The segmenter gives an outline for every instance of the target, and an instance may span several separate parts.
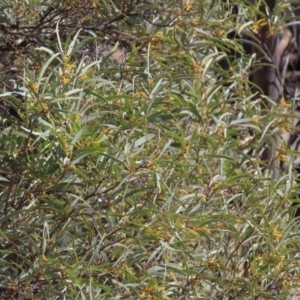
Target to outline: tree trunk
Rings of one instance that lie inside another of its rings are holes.
[[[283,88],[281,80],[279,67],[281,58],[277,51],[279,39],[277,35],[271,35],[270,26],[268,23],[266,17],[266,22],[263,22],[264,25],[259,29],[258,36],[260,43],[260,49],[252,46],[252,52],[256,54],[256,59],[263,65],[249,78],[254,85],[253,88],[253,92],[258,92],[258,95],[264,95],[268,97],[274,102],[278,102],[281,97],[283,92]],[[278,147],[278,142],[275,141],[274,144],[268,145],[264,151],[262,156],[262,160],[269,164],[267,168],[271,171],[274,178],[278,178],[280,175],[280,165],[279,160],[274,157],[275,152]],[[265,0],[266,5],[261,5],[260,10],[263,14],[262,15],[272,14],[276,4],[276,0]],[[272,102],[268,101],[264,104],[270,109],[272,109]]]

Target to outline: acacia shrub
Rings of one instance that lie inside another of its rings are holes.
[[[273,137],[275,127],[284,128],[282,118],[287,108],[279,103],[272,112],[265,111],[253,97],[248,79],[255,57],[247,57],[238,41],[227,39],[227,32],[241,25],[224,9],[222,1],[185,2],[176,5],[171,1],[160,4],[153,14],[140,19],[137,27],[127,25],[126,30],[144,43],[132,45],[125,62],[110,61],[112,55],[93,57],[80,51],[92,41],[81,36],[82,30],[66,34],[62,31],[70,21],[55,23],[55,36],[50,45],[36,45],[29,55],[18,58],[22,70],[14,80],[14,91],[3,91],[0,97],[18,112],[20,120],[2,117],[0,152],[1,165],[0,198],[1,219],[0,264],[1,297],[21,298],[66,299],[127,299],[131,298],[152,299],[287,299],[298,282],[297,228],[291,218],[290,199],[296,188],[292,166],[276,183],[260,171],[260,150],[265,140]],[[220,68],[220,62],[232,49],[243,56],[231,62],[227,71]],[[111,8],[125,2],[107,3],[107,8],[118,15],[120,11]],[[64,5],[78,9],[79,2],[71,1]],[[145,3],[145,13],[154,2]],[[239,4],[251,15],[251,8]],[[92,1],[98,7],[103,2]]]

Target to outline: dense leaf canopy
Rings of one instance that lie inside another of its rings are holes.
[[[271,111],[262,105],[263,101],[252,92],[249,74],[261,65],[254,55],[247,55],[240,40],[233,33],[254,35],[261,23],[257,21],[258,5],[239,0],[237,14],[233,14],[230,1],[154,0],[65,0],[0,0],[0,65],[1,69],[0,120],[0,299],[105,299],[289,299],[299,285],[299,246],[298,227],[292,217],[291,201],[297,201],[297,180],[292,166],[286,168],[279,180],[272,180],[267,173],[262,172],[261,152],[264,145],[283,133],[294,131],[288,118],[297,99],[297,94],[288,103],[281,101]],[[283,146],[277,154],[284,159],[296,153]],[[270,16],[272,29],[279,30],[283,24],[275,16]],[[274,14],[278,14],[287,3],[280,2]]]

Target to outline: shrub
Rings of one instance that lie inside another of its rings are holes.
[[[8,112],[15,112],[15,117],[3,115],[0,136],[1,175],[0,180],[0,229],[0,265],[1,299],[7,296],[14,299],[269,299],[287,299],[298,284],[298,229],[291,217],[290,202],[298,186],[291,166],[276,183],[261,171],[260,150],[264,142],[273,138],[277,131],[287,129],[288,109],[280,102],[271,113],[260,106],[260,100],[254,100],[248,79],[251,65],[255,64],[255,58],[244,54],[240,42],[226,38],[232,28],[240,28],[243,17],[234,20],[222,1],[181,2],[101,1],[68,1],[60,4],[56,1],[35,1],[8,3],[3,0],[1,45],[9,46],[9,37],[5,33],[18,35],[35,33],[37,41],[17,49],[25,52],[12,59],[18,70],[4,69],[5,81],[0,97]],[[241,13],[256,14],[255,8],[247,7],[240,1]],[[95,55],[99,41],[97,29],[101,29],[100,49],[106,48],[106,52]],[[226,56],[231,66],[227,71],[219,67]],[[123,60],[113,59],[114,50],[121,50]],[[129,48],[121,42],[129,36],[134,37]],[[229,59],[229,52],[241,53],[241,58]],[[35,24],[36,15],[48,22]],[[108,42],[104,38],[105,33],[111,38]],[[249,21],[244,30],[253,26]],[[21,25],[13,26],[18,19]]]

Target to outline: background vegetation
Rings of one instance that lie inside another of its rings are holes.
[[[259,25],[256,21],[258,7],[238,0],[239,16],[232,15],[230,4],[221,1],[97,0],[71,1],[41,0],[0,0],[1,101],[0,164],[0,299],[292,299],[295,287],[299,287],[299,230],[292,217],[291,201],[297,201],[298,186],[293,168],[289,166],[276,183],[261,171],[260,153],[265,142],[284,132],[292,130],[287,116],[298,97],[292,98],[290,105],[282,100],[271,112],[260,105],[262,100],[254,97],[248,77],[256,57],[246,56],[239,40],[227,38],[235,31],[255,33]],[[283,147],[279,155],[284,159],[293,153]],[[274,21],[273,28],[279,28],[280,23]]]

